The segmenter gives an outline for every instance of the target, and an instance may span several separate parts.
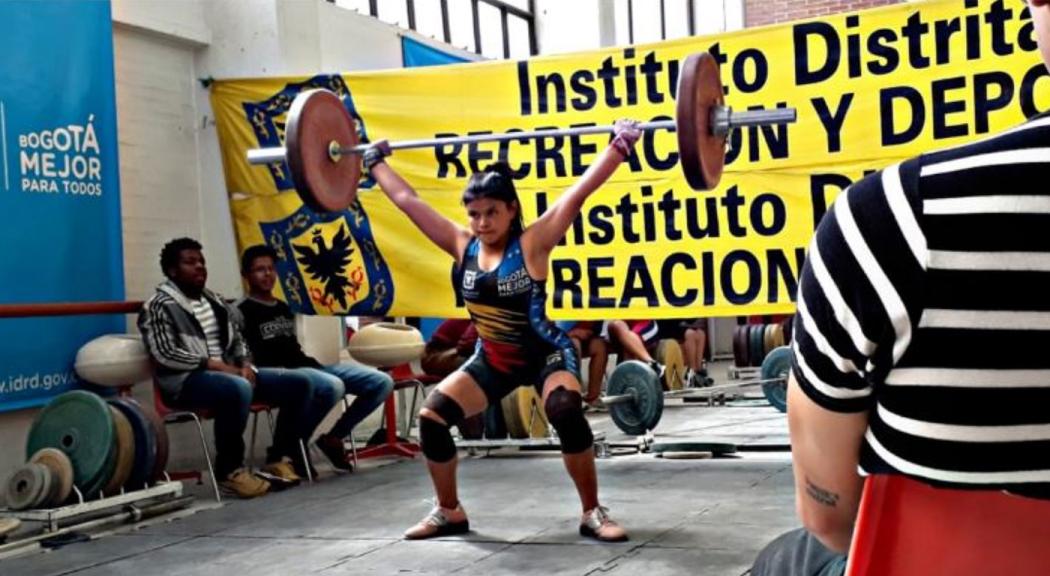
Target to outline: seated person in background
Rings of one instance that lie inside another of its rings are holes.
[[[594,321],[579,321],[566,323],[558,322],[559,327],[566,331],[581,358],[589,358],[587,392],[583,400],[588,404],[593,404],[598,401],[601,394],[608,361],[609,345],[602,337],[599,330],[601,323]]]
[[[286,304],[274,296],[272,292],[276,280],[275,253],[269,246],[257,245],[245,250],[242,259],[242,274],[249,286],[249,295],[237,304],[243,319],[244,333],[255,360],[261,366],[289,369],[288,372],[304,375],[313,386],[312,402],[305,412],[305,439],[309,438],[334,405],[348,392],[356,397],[347,410],[329,431],[318,438],[317,445],[337,469],[351,472],[352,466],[343,441],[360,422],[382,404],[391,393],[394,385],[390,376],[373,368],[351,363],[342,363],[324,366],[315,359],[305,354],[296,336],[294,315]],[[298,460],[295,461],[300,473],[305,473]]]
[[[473,323],[468,319],[447,319],[435,330],[426,346],[421,361],[421,367],[426,374],[441,377],[447,376],[464,364],[475,351],[478,335]]]
[[[224,489],[243,498],[259,496],[269,491],[270,484],[243,469],[245,445],[243,435],[248,421],[250,404],[256,400],[280,409],[272,447],[268,450],[266,471],[287,481],[299,481],[291,462],[301,460],[298,441],[312,430],[301,418],[312,394],[311,381],[303,374],[268,368],[255,368],[248,359],[248,351],[240,331],[233,321],[236,312],[218,295],[206,289],[207,271],[201,245],[188,237],[167,242],[161,253],[160,266],[167,280],[158,286],[156,292],[144,305],[138,319],[138,327],[155,369],[156,382],[165,404],[183,410],[207,410],[214,415],[215,455],[214,473]]]
[[[698,387],[710,385],[705,365],[707,338],[706,334],[708,323],[707,318],[664,320],[658,321],[660,339],[666,338],[677,340],[681,344],[686,370],[684,377],[687,386]]]
[[[665,368],[654,359],[648,349],[650,345],[655,345],[658,334],[658,324],[652,320],[613,320],[604,322],[601,334],[610,344],[613,350],[621,356],[621,361],[625,359],[638,360],[648,364],[657,374],[662,382]]]

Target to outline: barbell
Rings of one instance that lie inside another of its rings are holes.
[[[706,395],[723,390],[733,390],[750,386],[762,386],[763,392],[770,404],[782,412],[786,411],[786,387],[788,374],[791,368],[791,347],[783,346],[771,351],[761,363],[761,378],[706,388],[678,390],[663,392],[660,380],[656,372],[646,363],[635,360],[626,361],[617,366],[609,378],[606,395],[601,398],[601,402],[608,407],[614,424],[626,434],[641,435],[655,429],[662,416],[665,398]]]
[[[303,91],[296,96],[289,110],[285,130],[285,146],[248,150],[248,163],[255,165],[286,162],[297,191],[304,203],[316,211],[328,212],[344,210],[354,202],[362,171],[358,157],[369,147],[360,143],[355,122],[337,95],[325,89]],[[717,62],[709,53],[698,53],[686,57],[679,74],[675,120],[646,122],[638,126],[643,131],[663,129],[676,131],[681,168],[690,187],[696,190],[710,190],[718,185],[724,166],[727,137],[736,128],[777,125],[795,122],[798,114],[794,108],[783,108],[737,112],[724,105],[724,93]],[[389,143],[392,150],[609,133],[615,131],[612,125],[399,141]]]

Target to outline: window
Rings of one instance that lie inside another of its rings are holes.
[[[357,11],[401,27],[417,31],[449,44],[492,58],[522,58],[538,53],[535,33],[534,0],[382,0],[327,0],[339,6]]]

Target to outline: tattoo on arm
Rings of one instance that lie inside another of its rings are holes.
[[[832,508],[836,507],[837,503],[839,499],[839,495],[816,485],[810,479],[806,478],[806,492],[812,499],[821,504]]]

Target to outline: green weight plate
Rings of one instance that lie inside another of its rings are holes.
[[[766,383],[762,385],[763,392],[770,404],[783,413],[787,411],[787,378],[791,369],[792,353],[790,346],[783,346],[774,349],[766,357],[762,364],[761,371],[762,380],[777,378],[783,378],[780,382]]]
[[[762,350],[764,331],[764,325],[752,325],[749,332],[749,351],[750,365],[755,367],[760,366],[764,355]]]
[[[703,452],[709,452],[715,455],[732,454],[737,452],[737,444],[722,442],[690,441],[678,441],[674,442],[656,442],[649,449],[655,453],[688,452],[692,453]]]
[[[156,460],[157,439],[150,420],[135,401],[129,398],[116,398],[109,401],[111,405],[120,410],[128,420],[133,429],[135,450],[134,461],[130,475],[125,485],[127,490],[138,490],[144,488],[151,479]]]
[[[608,406],[610,415],[616,426],[626,434],[640,435],[654,429],[662,417],[664,399],[661,384],[656,373],[645,363],[632,360],[621,363],[613,372],[608,380],[607,391],[608,396],[631,395],[635,397],[634,401],[613,403]]]
[[[80,390],[65,393],[55,398],[37,415],[30,429],[26,447],[27,458],[44,448],[55,448],[64,452],[71,460],[74,470],[74,482],[85,494],[95,496],[110,477],[116,462],[114,425],[107,404],[96,395]]]

